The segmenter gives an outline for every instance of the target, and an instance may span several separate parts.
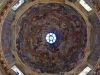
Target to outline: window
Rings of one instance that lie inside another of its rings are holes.
[[[11,68],[16,74],[17,75],[24,75],[15,65]]]
[[[17,10],[24,2],[24,0],[19,0],[12,8],[13,10]]]
[[[79,2],[88,12],[92,10],[92,9],[84,0],[80,0],[80,2]]]
[[[51,44],[54,43],[55,43],[56,39],[56,35],[53,33],[48,33],[46,36],[46,41]]]
[[[79,75],[87,75],[91,70],[91,68],[90,67],[86,67]]]

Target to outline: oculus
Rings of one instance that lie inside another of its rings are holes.
[[[56,35],[53,33],[48,33],[46,36],[46,41],[51,44],[54,43],[55,43],[56,39]]]

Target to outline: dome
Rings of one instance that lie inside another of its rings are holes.
[[[87,41],[87,27],[85,22],[83,18],[79,12],[72,7],[66,4],[60,3],[38,3],[40,4],[36,4],[27,9],[21,16],[18,21],[16,27],[17,28],[16,35],[16,49],[19,57],[24,64],[32,70],[36,72],[43,73],[63,73],[68,72],[75,68],[80,62],[84,57],[84,52],[86,47]],[[53,41],[55,42],[49,41],[51,40],[47,41],[46,37],[49,36],[51,37],[47,38],[52,40],[55,36],[56,38],[57,39]]]
[[[1,41],[0,42],[0,75],[51,75],[99,75],[100,71],[100,19],[100,1],[98,0],[0,0],[0,37]]]

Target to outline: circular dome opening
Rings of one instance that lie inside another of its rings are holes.
[[[54,43],[55,43],[56,39],[56,35],[53,33],[48,33],[46,36],[46,41],[51,44]]]

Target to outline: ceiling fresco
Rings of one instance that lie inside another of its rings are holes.
[[[9,12],[3,24],[1,36],[2,49],[4,54],[5,58],[6,59],[8,64],[12,64],[10,63],[15,61],[15,60],[13,56],[13,54],[11,50],[13,50],[13,44],[12,46],[13,37],[12,33],[13,31],[12,22],[13,24],[13,19],[15,16],[16,15],[11,12],[13,11],[9,11]]]
[[[48,3],[44,4],[38,4],[34,5],[25,11],[23,15],[20,17],[16,27],[16,33],[17,31],[16,38],[16,46],[17,52],[19,57],[25,65],[26,65],[32,70],[36,72],[45,73],[62,73],[67,72],[71,70],[77,66],[82,60],[84,56],[84,51],[86,47],[87,39],[87,31],[85,22],[81,15],[73,8],[72,7],[65,4],[52,3]],[[46,35],[49,33],[54,33],[56,36],[56,40],[55,42],[51,44],[46,41]]]

